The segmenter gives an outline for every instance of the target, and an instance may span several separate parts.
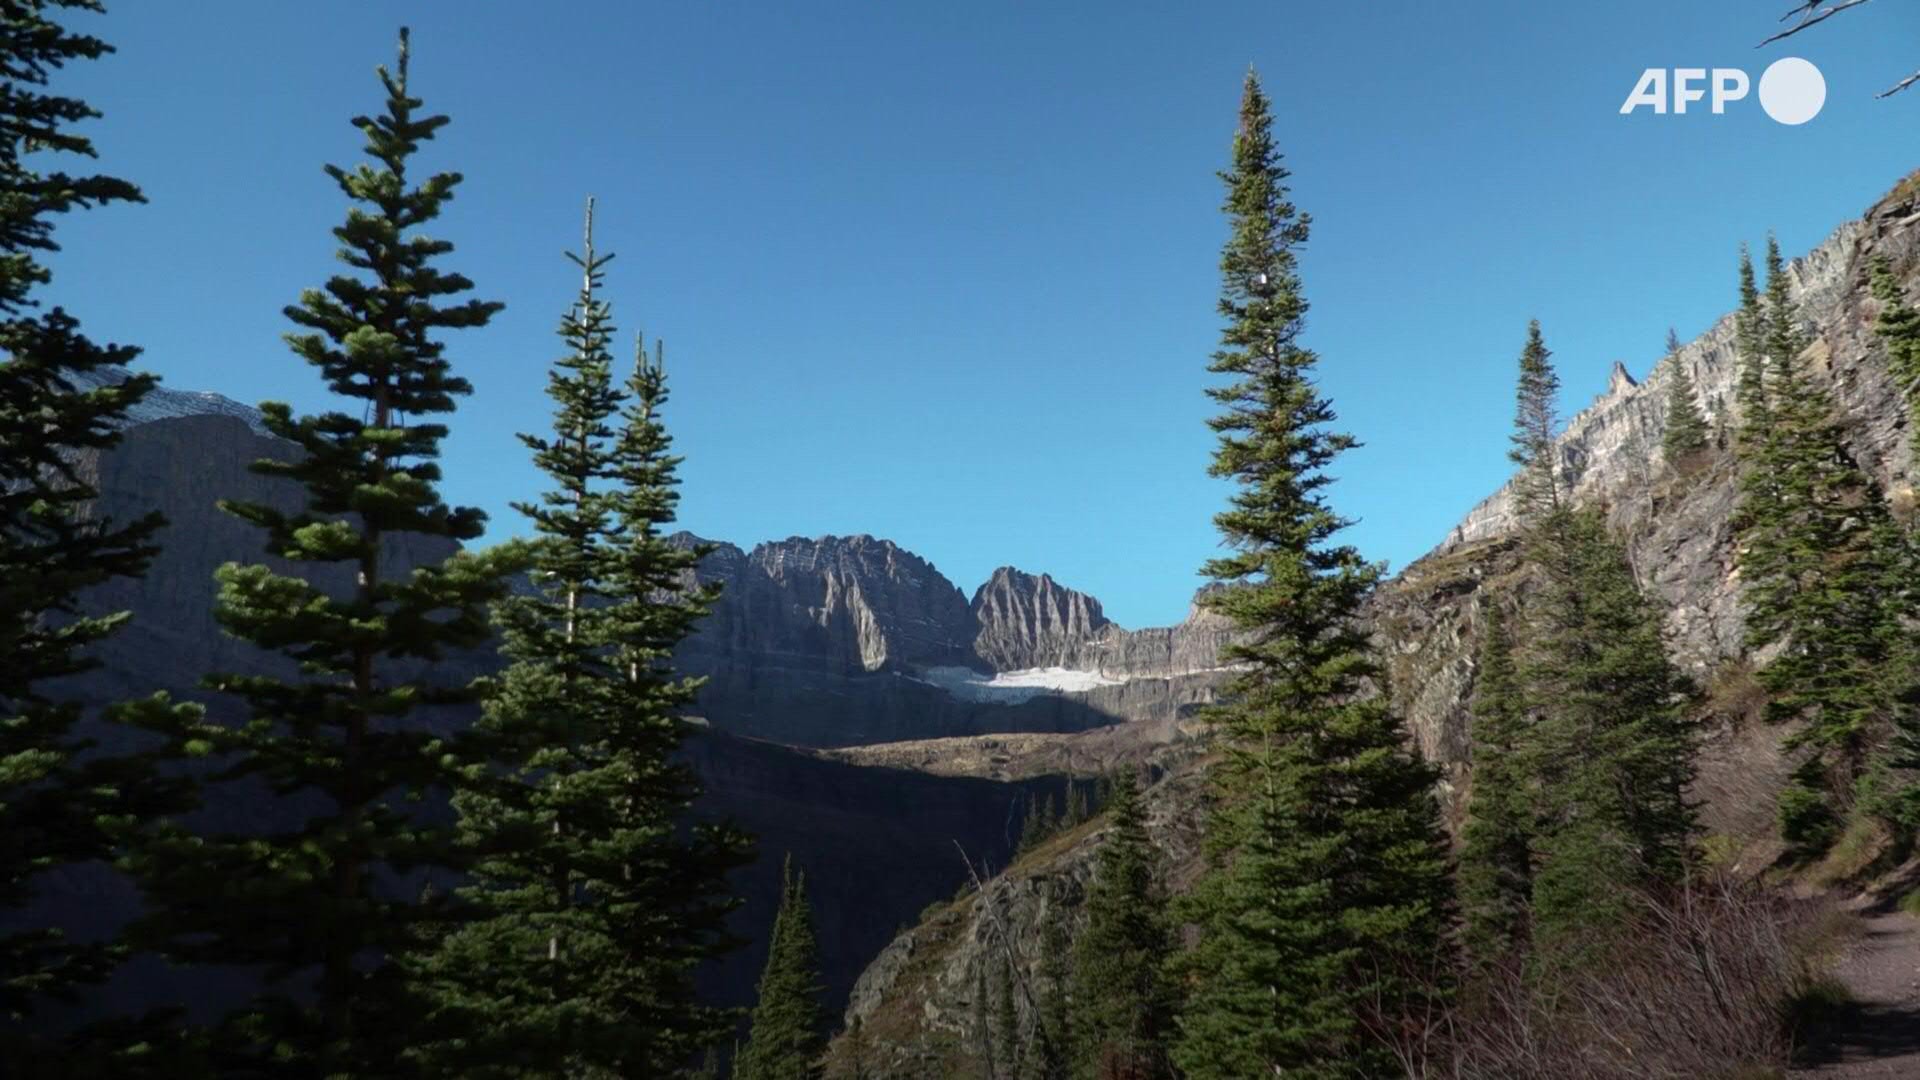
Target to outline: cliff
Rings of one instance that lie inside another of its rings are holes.
[[[1736,463],[1723,445],[1680,471],[1663,462],[1660,448],[1673,363],[1688,369],[1711,423],[1734,422],[1732,320],[1729,315],[1637,382],[1617,363],[1605,392],[1570,420],[1556,445],[1558,467],[1580,503],[1604,507],[1644,585],[1668,605],[1670,648],[1702,688],[1701,716],[1708,731],[1693,796],[1702,803],[1703,826],[1739,857],[1763,863],[1774,845],[1772,802],[1787,769],[1777,732],[1751,716],[1751,664],[1743,645],[1744,620],[1730,520],[1738,500]],[[846,1018],[860,1018],[886,1076],[946,1075],[973,1062],[980,1011],[971,999],[982,965],[997,963],[1002,925],[1020,957],[1032,957],[1047,919],[1075,925],[1103,826],[1099,820],[1026,856],[967,902],[947,906],[894,940],[859,979]],[[1514,541],[1511,486],[1504,486],[1477,505],[1440,545],[1376,591],[1364,611],[1385,668],[1387,690],[1423,753],[1444,767],[1443,801],[1456,822],[1471,776],[1468,712],[1485,593],[1491,587],[1529,587]],[[1871,325],[1878,310],[1866,277],[1875,256],[1888,258],[1910,297],[1920,285],[1920,174],[1916,174],[1789,268],[1792,291],[1811,342],[1804,357],[1829,383],[1847,432],[1848,449],[1903,512],[1915,503],[1907,411]],[[1148,794],[1153,835],[1164,851],[1170,885],[1178,892],[1199,869],[1196,836],[1206,812],[1204,742],[1190,743]]]

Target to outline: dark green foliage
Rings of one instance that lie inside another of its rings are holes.
[[[1545,579],[1527,625],[1530,643],[1520,675],[1535,716],[1521,751],[1538,790],[1531,926],[1537,954],[1557,963],[1586,964],[1597,960],[1610,934],[1623,926],[1630,889],[1681,881],[1690,859],[1696,821],[1684,794],[1693,774],[1694,733],[1685,708],[1685,683],[1670,664],[1663,636],[1663,613],[1638,586],[1622,546],[1610,536],[1598,510],[1561,508],[1544,519],[1528,536],[1528,554]]]
[[[417,115],[420,100],[409,95],[404,30],[398,72],[380,71],[386,111],[355,120],[374,163],[326,171],[355,206],[335,233],[352,274],[336,276],[285,311],[299,329],[287,341],[349,408],[297,419],[285,403],[263,403],[264,424],[301,451],[294,461],[260,460],[253,470],[300,486],[306,504],[291,515],[264,503],[222,503],[224,509],[262,529],[266,552],[315,573],[330,570],[356,583],[334,591],[259,564],[224,566],[216,615],[229,634],[298,662],[298,675],[211,676],[208,685],[240,699],[252,714],[243,724],[165,724],[174,755],[211,762],[211,782],[249,781],[310,809],[302,822],[279,820],[247,834],[176,835],[136,861],[153,910],[145,934],[180,964],[256,964],[271,984],[265,995],[227,1017],[215,1033],[224,1070],[263,1075],[374,1075],[388,1071],[412,1038],[420,1004],[398,961],[441,915],[442,903],[384,878],[456,865],[451,829],[428,822],[410,803],[461,779],[452,746],[429,726],[422,708],[471,700],[470,688],[434,679],[432,664],[450,650],[480,647],[488,638],[487,605],[500,596],[513,553],[455,554],[409,567],[394,557],[397,542],[417,552],[479,537],[484,514],[443,504],[435,488],[443,425],[432,420],[470,390],[445,358],[440,332],[483,326],[500,304],[453,298],[472,289],[467,278],[435,267],[452,245],[419,234],[453,194],[457,173],[409,179],[408,160],[447,120]]]
[[[814,933],[803,874],[794,873],[790,859],[785,869],[782,901],[772,929],[768,960],[759,985],[758,1001],[754,1009],[748,1043],[735,1060],[734,1080],[815,1080],[823,1074],[824,1017]],[[984,973],[980,986],[984,996]]]
[[[1890,266],[1884,257],[1877,257],[1872,268],[1872,291],[1881,306],[1874,325],[1887,350],[1889,372],[1905,397],[1910,426],[1920,424],[1920,312],[1908,305]],[[1920,448],[1920,439],[1914,439],[1915,446]]]
[[[1046,838],[1045,827],[1040,804],[1036,798],[1030,794],[1027,799],[1016,849],[1016,854],[1022,854],[1033,849]]]
[[[1139,788],[1131,773],[1124,773],[1113,783],[1109,830],[1103,842],[1085,906],[1087,924],[1073,945],[1072,999],[1074,1016],[1073,1076],[1087,1080],[1156,1080],[1172,1076],[1168,1048],[1174,1034],[1175,997],[1163,971],[1173,947],[1164,895],[1157,879],[1157,853],[1148,835]]]
[[[100,115],[81,99],[44,92],[56,70],[112,52],[102,40],[69,31],[51,17],[60,9],[101,10],[86,0],[24,0],[0,11],[0,68],[7,89],[0,99],[0,910],[20,908],[36,897],[36,876],[64,867],[112,858],[141,822],[186,805],[179,785],[158,783],[140,757],[81,756],[93,746],[76,735],[79,706],[58,700],[48,682],[97,667],[86,650],[122,626],[129,614],[81,615],[80,596],[103,582],[142,575],[156,552],[157,514],[119,522],[91,513],[96,492],[78,455],[105,450],[120,441],[118,426],[156,382],[155,376],[115,371],[138,355],[137,347],[95,344],[63,308],[41,311],[34,292],[52,279],[40,257],[59,248],[53,237],[56,215],[109,203],[144,201],[136,186],[112,176],[41,171],[47,155],[91,158],[95,151],[73,125]],[[0,932],[0,1061],[32,1062],[43,1071],[122,1072],[133,1065],[110,1057],[113,1036],[95,1031],[82,1048],[39,1037],[40,1009],[53,1000],[69,1001],[110,972],[125,953],[114,941],[74,942],[53,928]],[[113,710],[119,722],[190,722],[198,713],[157,697]]]
[[[438,1071],[468,1076],[613,1074],[668,1076],[732,1028],[728,1012],[696,1005],[691,979],[696,965],[731,946],[722,922],[731,907],[724,874],[745,861],[737,836],[717,828],[677,829],[700,789],[689,769],[671,760],[684,730],[676,711],[691,703],[699,682],[675,678],[664,662],[712,601],[715,591],[682,586],[701,552],[664,543],[660,531],[673,517],[675,463],[658,413],[665,399],[664,372],[645,353],[624,391],[613,382],[611,309],[596,293],[607,256],[592,251],[591,204],[581,292],[559,327],[567,351],[549,374],[549,394],[555,404],[551,436],[522,436],[552,486],[537,503],[515,506],[533,521],[533,593],[504,600],[496,610],[510,664],[487,699],[476,736],[505,771],[476,764],[454,798],[463,842],[476,856],[473,885],[462,892],[471,923],[447,935],[426,971],[439,993],[435,1025],[445,1036],[422,1054]]]
[[[1039,1013],[1034,1052],[1029,1055],[1024,1076],[1029,1080],[1067,1080],[1070,1070],[1070,1049],[1077,1034],[1070,995],[1072,943],[1062,914],[1055,912],[1042,927],[1042,954],[1038,965],[1041,988],[1038,1003]]]
[[[1535,831],[1534,810],[1535,793],[1526,757],[1527,713],[1512,640],[1499,598],[1489,597],[1479,649],[1472,712],[1472,784],[1459,855],[1458,880],[1467,954],[1476,967],[1490,965],[1523,953],[1528,943],[1532,884],[1531,847]]]
[[[1004,1080],[1015,1080],[1021,1073],[1022,1051],[1012,968],[1007,956],[1001,952],[995,970],[992,1031],[993,1061],[992,1074]]]
[[[1768,319],[1762,307],[1750,254],[1744,243],[1739,253],[1739,305],[1735,325],[1735,350],[1738,367],[1735,396],[1740,412],[1740,448],[1744,454],[1756,450],[1769,426],[1769,393],[1766,381],[1766,343]]]
[[[1529,324],[1528,337],[1520,356],[1516,398],[1516,412],[1509,459],[1520,467],[1513,481],[1513,500],[1523,518],[1535,518],[1560,506],[1561,498],[1555,443],[1558,432],[1557,398],[1561,382],[1551,362],[1551,352],[1545,347],[1538,319]]]
[[[1672,334],[1669,330],[1670,344],[1668,362],[1672,375],[1668,393],[1666,426],[1663,436],[1663,455],[1669,466],[1680,466],[1690,455],[1705,449],[1709,443],[1709,428],[1699,408],[1695,386],[1686,368],[1679,360],[1676,342],[1671,342]]]
[[[1779,653],[1759,674],[1770,695],[1768,717],[1796,725],[1788,743],[1809,755],[1782,819],[1802,838],[1816,835],[1808,794],[1824,788],[1832,798],[1844,797],[1863,772],[1875,730],[1886,715],[1901,593],[1902,541],[1877,488],[1853,460],[1829,392],[1799,358],[1804,346],[1776,243],[1768,241],[1764,345],[1768,385],[1768,426],[1747,439],[1738,526],[1738,564],[1749,606],[1747,637],[1751,649],[1779,644]]]
[[[1385,1071],[1389,1056],[1377,1032],[1425,1011],[1434,988],[1409,972],[1430,970],[1452,907],[1430,769],[1408,745],[1400,722],[1367,687],[1379,673],[1354,614],[1379,575],[1353,548],[1331,542],[1346,523],[1323,500],[1328,466],[1355,441],[1326,428],[1336,417],[1309,377],[1317,358],[1296,341],[1305,313],[1294,249],[1307,239],[1308,219],[1289,202],[1266,96],[1249,73],[1226,183],[1231,235],[1222,255],[1224,342],[1209,369],[1233,380],[1208,392],[1225,410],[1210,422],[1220,440],[1210,472],[1238,482],[1229,507],[1215,518],[1231,553],[1207,564],[1206,574],[1229,587],[1209,592],[1204,602],[1246,633],[1221,658],[1246,667],[1212,716],[1228,759],[1218,771],[1223,806],[1210,833],[1212,866],[1193,896],[1189,913],[1200,929],[1199,945],[1182,960],[1189,994],[1172,1058],[1192,1080],[1240,1080],[1252,1076],[1364,1076]]]

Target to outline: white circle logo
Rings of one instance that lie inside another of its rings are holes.
[[[1758,96],[1764,111],[1774,120],[1785,125],[1800,125],[1814,118],[1822,109],[1826,96],[1826,83],[1820,70],[1809,61],[1798,57],[1786,57],[1773,62],[1763,73],[1759,81]]]

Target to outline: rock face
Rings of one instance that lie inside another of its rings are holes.
[[[1110,625],[1097,600],[1083,593],[1062,587],[1045,574],[1034,576],[1010,567],[1001,567],[974,594],[969,609],[978,629],[972,645],[976,655],[997,670],[1078,666],[1068,662],[1085,642],[1094,638]]]
[[[711,732],[690,739],[686,751],[708,788],[700,813],[734,819],[757,837],[760,859],[735,882],[746,903],[732,925],[750,944],[702,976],[719,1001],[750,1004],[779,890],[779,863],[789,853],[806,869],[819,911],[823,972],[832,1001],[841,1001],[868,959],[930,902],[951,896],[967,875],[956,842],[975,858],[1004,863],[1028,793],[1056,783],[1039,779],[1013,783],[839,763],[800,750]],[[112,581],[84,599],[89,610],[131,610],[131,621],[97,648],[102,667],[65,681],[55,692],[93,706],[163,690],[205,703],[215,718],[238,718],[237,702],[198,686],[208,672],[288,673],[282,659],[222,633],[211,616],[215,568],[228,561],[262,561],[291,573],[295,566],[262,556],[259,532],[215,507],[222,497],[296,508],[296,489],[246,470],[255,458],[288,456],[291,445],[261,433],[256,413],[217,395],[166,393],[140,411],[115,450],[82,454],[74,465],[102,494],[89,512],[123,521],[156,510],[169,518],[152,571],[141,579]],[[894,664],[970,662],[972,621],[963,596],[922,561],[886,542],[855,538],[766,545],[751,558],[725,547],[708,560],[708,569],[746,581],[735,622],[708,630],[722,641],[735,634],[752,649],[792,657],[836,678]],[[51,874],[36,909],[20,913],[20,925],[59,925],[83,937],[108,932],[135,912],[139,898],[123,881],[95,867]],[[174,971],[142,960],[87,1004],[95,1008],[228,999],[251,989],[245,977]],[[199,820],[218,831],[292,823],[302,808],[256,788],[213,789]],[[446,684],[462,684],[499,664],[490,650],[442,658],[433,674]],[[1057,700],[1008,711],[1041,729],[1081,722],[1071,702]],[[424,543],[389,548],[396,568],[443,558],[452,544]],[[427,719],[448,729],[472,723],[472,709],[445,709]],[[90,723],[85,731],[113,749],[130,741],[121,729]],[[317,579],[322,588],[348,588],[348,577],[338,574]],[[896,702],[903,729],[914,724],[912,708]],[[889,671],[873,677],[913,686]],[[774,711],[778,698],[756,699]]]
[[[1745,842],[1772,831],[1772,800],[1790,764],[1779,751],[1777,730],[1739,722],[1736,689],[1749,663],[1730,519],[1738,502],[1737,466],[1723,444],[1681,471],[1664,463],[1660,447],[1674,362],[1685,367],[1696,385],[1701,409],[1718,429],[1736,421],[1731,315],[1637,382],[1617,363],[1604,393],[1571,420],[1556,445],[1558,470],[1579,503],[1604,507],[1644,585],[1669,605],[1669,640],[1677,659],[1709,692],[1706,708],[1710,732],[1694,791],[1706,828]],[[1076,923],[1098,837],[1089,833],[1050,845],[988,884],[986,895],[942,910],[889,945],[856,985],[847,1016],[862,1018],[884,1062],[878,1076],[962,1075],[979,1041],[973,991],[981,965],[996,963],[1003,925],[1020,955],[1031,955],[1046,920]],[[1377,590],[1364,610],[1385,668],[1386,688],[1424,754],[1444,767],[1444,799],[1456,821],[1471,774],[1468,720],[1475,675],[1474,654],[1489,589],[1530,589],[1515,541],[1511,487],[1507,485],[1476,506],[1438,547]],[[1885,351],[1871,328],[1878,309],[1866,278],[1874,257],[1887,258],[1910,298],[1920,289],[1920,177],[1917,172],[1856,221],[1845,225],[1788,271],[1810,346],[1802,357],[1829,381],[1852,455],[1898,506],[1914,505],[1912,441],[1905,404],[1887,372]],[[1154,835],[1167,853],[1174,891],[1198,867],[1191,830],[1205,817],[1205,792],[1192,765],[1175,765],[1172,776],[1152,790]]]
[[[1208,698],[1219,678],[1218,648],[1227,640],[1225,621],[1196,609],[1178,626],[1129,632],[1108,620],[1093,597],[1005,566],[977,591],[971,603],[933,566],[889,541],[866,536],[794,538],[745,550],[681,533],[677,543],[710,548],[696,576],[724,587],[715,610],[675,657],[684,670],[709,678],[698,706],[717,728],[794,745],[840,747],[934,738],[1029,732],[1071,733],[1123,722],[1171,723]],[[1060,677],[996,680],[998,674],[1050,671]]]

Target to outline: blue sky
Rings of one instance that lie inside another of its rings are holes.
[[[469,178],[435,232],[459,245],[447,263],[509,306],[489,329],[454,336],[449,356],[478,389],[450,422],[446,494],[489,509],[498,534],[523,527],[506,503],[538,489],[515,433],[545,424],[544,374],[576,276],[560,254],[576,245],[582,199],[593,193],[620,324],[667,339],[688,528],[743,544],[792,535],[873,532],[926,556],[967,592],[1008,562],[1095,594],[1124,625],[1179,619],[1217,540],[1210,521],[1226,490],[1207,478],[1205,364],[1215,342],[1220,185],[1242,73],[1255,64],[1277,104],[1276,134],[1316,227],[1302,264],[1322,385],[1364,447],[1341,460],[1332,496],[1368,556],[1404,566],[1504,477],[1513,366],[1528,318],[1539,317],[1562,370],[1569,414],[1602,390],[1613,359],[1644,375],[1670,324],[1690,338],[1730,305],[1736,245],[1776,228],[1788,253],[1803,252],[1914,168],[1920,89],[1880,102],[1871,96],[1920,65],[1920,6],[1871,4],[1780,45],[1754,50],[1787,0],[1610,3],[809,4],[157,3],[117,0],[91,27],[121,50],[62,79],[109,114],[91,127],[107,168],[144,186],[150,205],[99,210],[62,225],[52,297],[99,336],[139,343],[169,386],[323,407],[318,380],[280,344],[281,308],[334,270],[330,234],[345,208],[320,166],[359,160],[350,116],[379,107],[373,66],[390,61],[397,24],[414,26],[414,89],[454,120],[422,158]],[[1784,54],[1812,59],[1829,81],[1825,112],[1797,129],[1772,123],[1751,96],[1721,116],[1616,113],[1647,66],[1763,67]]]

